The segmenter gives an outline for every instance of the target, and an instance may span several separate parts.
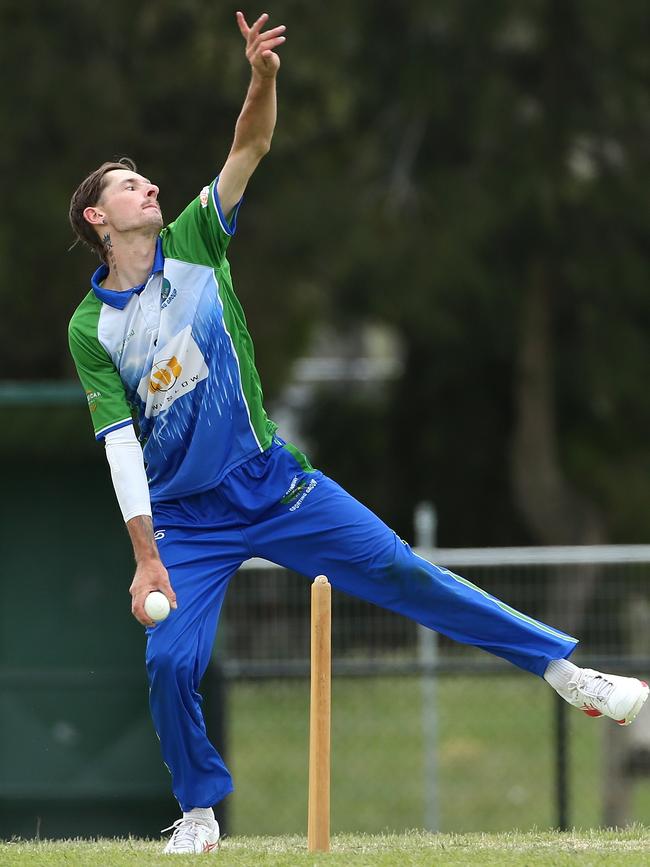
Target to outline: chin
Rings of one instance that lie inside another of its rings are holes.
[[[153,228],[160,229],[164,224],[161,212],[156,212],[152,211],[151,213],[145,213],[146,220],[145,225]]]

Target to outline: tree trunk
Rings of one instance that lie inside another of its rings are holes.
[[[605,535],[602,519],[596,507],[577,492],[565,478],[559,461],[553,380],[552,293],[547,264],[539,258],[533,265],[522,309],[515,386],[515,421],[511,452],[511,474],[514,498],[535,540],[540,544],[550,545],[603,543]],[[551,587],[547,615],[548,621],[572,633],[580,627],[586,606],[598,577],[598,569],[591,567],[582,567],[570,573],[558,574]]]

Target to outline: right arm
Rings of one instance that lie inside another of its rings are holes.
[[[129,591],[132,597],[132,614],[142,625],[151,626],[156,625],[144,612],[144,600],[150,591],[159,590],[167,597],[172,608],[176,608],[176,597],[170,583],[168,573],[161,561],[154,535],[148,485],[141,448],[131,424],[106,435],[105,440],[106,453],[111,472],[113,485],[132,544],[136,563],[136,571]]]
[[[246,56],[250,64],[252,76],[247,94],[235,128],[234,140],[228,157],[219,175],[217,193],[226,218],[243,196],[249,180],[263,156],[268,152],[275,127],[277,110],[276,99],[276,79],[281,60],[274,50],[283,44],[285,27],[281,25],[266,31],[261,30],[270,17],[265,12],[250,28],[242,13],[237,12],[237,22],[246,44]]]
[[[212,185],[206,187],[165,230],[167,251],[171,258],[189,256],[194,263],[218,266],[222,263],[230,237],[235,233],[237,212],[247,185],[260,160],[269,150],[276,121],[276,79],[281,60],[275,50],[285,41],[283,25],[267,30],[263,30],[270,16],[264,12],[250,28],[242,12],[237,12],[237,23],[246,44],[246,55],[251,68],[251,79],[245,99],[235,127],[233,143],[225,163]]]
[[[88,295],[71,320],[69,331],[70,348],[81,383],[85,389],[96,438],[104,440],[114,487],[133,546],[136,563],[136,571],[130,588],[133,614],[142,625],[152,626],[153,622],[145,614],[143,604],[147,593],[154,589],[161,590],[168,598],[172,607],[176,607],[175,595],[171,587],[166,569],[161,562],[153,533],[149,492],[141,447],[135,435],[129,407],[120,377],[110,357],[97,338],[97,322],[101,304]]]
[[[129,591],[132,597],[132,615],[144,626],[156,626],[144,611],[144,601],[149,592],[156,590],[161,591],[169,600],[172,608],[177,608],[176,596],[171,586],[167,571],[160,559],[157,546],[154,538],[152,520],[149,515],[140,515],[129,520],[126,524],[132,543],[136,562],[136,571]]]

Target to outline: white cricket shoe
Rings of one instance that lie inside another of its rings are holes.
[[[175,821],[170,827],[163,829],[163,833],[173,829],[173,833],[162,854],[194,854],[209,853],[218,849],[219,839],[219,826],[216,820],[184,817]]]
[[[594,717],[606,716],[612,718],[620,725],[629,725],[637,716],[649,694],[648,684],[635,678],[604,674],[591,669],[580,669],[575,681],[570,681],[566,689],[558,690],[561,696],[588,715]]]

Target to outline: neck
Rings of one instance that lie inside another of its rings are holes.
[[[102,237],[105,259],[110,271],[104,282],[105,288],[117,291],[125,291],[145,282],[150,275],[154,260],[158,230],[154,234],[150,231],[146,234],[126,234],[108,231]]]

